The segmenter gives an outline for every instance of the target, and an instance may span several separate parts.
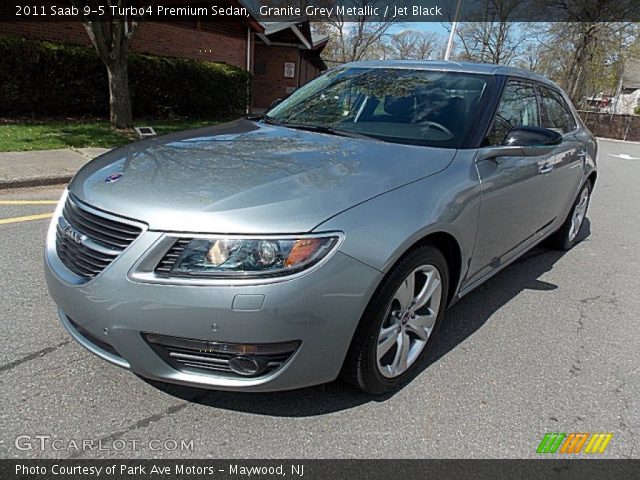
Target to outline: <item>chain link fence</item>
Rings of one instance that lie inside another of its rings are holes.
[[[588,128],[595,136],[599,137],[633,141],[640,141],[640,116],[615,114],[587,111],[579,111],[580,116]]]

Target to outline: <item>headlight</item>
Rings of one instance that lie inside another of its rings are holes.
[[[169,272],[169,276],[193,276],[213,278],[228,277],[244,278],[287,275],[306,269],[319,262],[338,244],[339,236],[323,236],[279,239],[231,238],[197,238],[191,240],[177,258]]]

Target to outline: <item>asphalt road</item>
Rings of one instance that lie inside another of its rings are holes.
[[[0,298],[0,457],[80,458],[169,457],[221,458],[346,457],[389,458],[536,457],[535,449],[546,432],[613,432],[613,437],[603,458],[640,457],[640,216],[640,144],[604,141],[600,144],[600,174],[591,206],[586,239],[566,254],[538,248],[453,306],[430,353],[429,366],[408,386],[390,398],[372,399],[341,383],[276,394],[245,394],[203,391],[152,384],[96,358],[70,339],[59,323],[46,289],[41,268],[47,219],[0,222]],[[53,205],[9,205],[6,201],[58,199],[62,187],[0,191],[0,220],[52,212]],[[56,451],[48,440],[45,450],[14,441],[19,435],[46,435],[58,439]],[[83,440],[101,441],[101,450],[75,450]]]

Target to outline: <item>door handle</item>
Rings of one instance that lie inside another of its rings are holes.
[[[546,162],[539,167],[539,173],[542,174],[546,174],[552,171],[553,169],[553,164],[549,163],[551,162]]]
[[[586,165],[588,154],[589,153],[585,150],[586,151],[581,151],[577,153],[577,157],[581,163],[583,167]]]
[[[578,152],[577,156],[579,161],[580,161],[580,166],[584,169],[587,165],[587,158],[590,154],[585,150],[580,151],[582,152]]]

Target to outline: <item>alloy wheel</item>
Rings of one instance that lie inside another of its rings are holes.
[[[581,193],[578,202],[575,207],[573,211],[568,237],[569,241],[572,242],[576,237],[580,229],[585,218],[588,204],[589,196],[589,188],[584,188]]]
[[[377,364],[379,372],[386,378],[395,378],[404,373],[416,360],[423,350],[432,332],[436,322],[442,301],[442,295],[443,287],[440,273],[434,265],[423,265],[412,271],[399,286],[392,299],[378,335],[377,352]]]

